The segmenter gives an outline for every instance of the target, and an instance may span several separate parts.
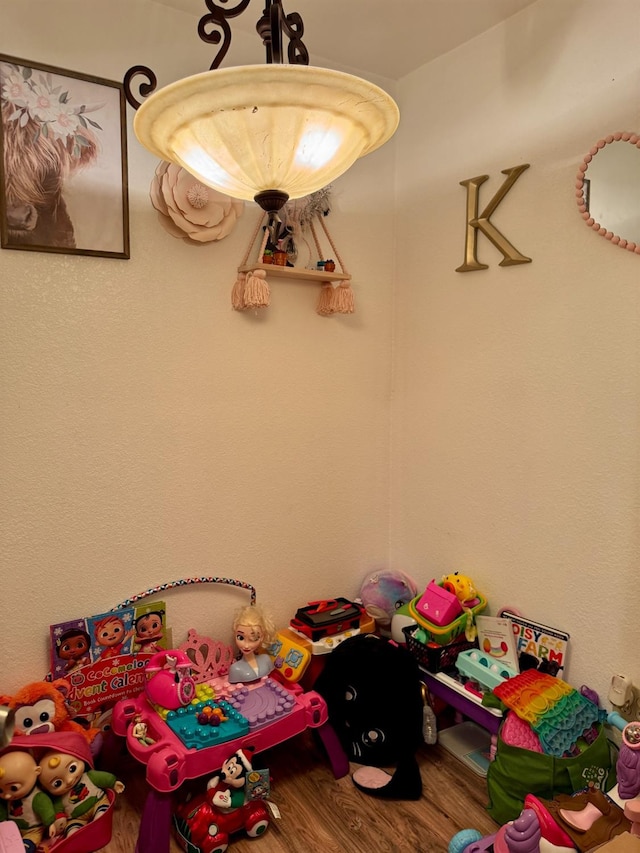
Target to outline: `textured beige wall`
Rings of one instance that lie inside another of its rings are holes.
[[[640,131],[637,6],[634,0],[542,0],[507,23],[403,80],[398,94],[403,118],[397,141],[356,165],[337,185],[332,228],[353,274],[359,312],[352,318],[319,319],[311,285],[274,284],[273,304],[264,318],[234,314],[229,307],[229,291],[256,214],[249,206],[236,232],[217,245],[191,247],[164,234],[147,199],[155,162],[129,135],[132,258],[126,261],[0,251],[0,328],[2,471],[1,688],[11,690],[45,672],[48,623],[106,609],[142,589],[177,577],[212,573],[249,580],[282,623],[305,600],[329,594],[354,595],[367,569],[383,563],[406,569],[422,583],[451,569],[468,571],[497,608],[505,603],[567,628],[575,644],[568,675],[603,692],[616,663],[640,682],[637,666],[638,344],[640,260],[590,233],[576,213],[573,186],[578,163],[596,138],[621,128]],[[96,2],[1,0],[0,51],[118,80],[129,66],[142,61],[157,69],[161,84],[209,66],[209,50],[197,43],[191,18],[143,0]],[[465,178],[490,173],[487,191],[498,189],[501,168],[531,163],[493,219],[533,264],[499,269],[500,254],[481,237],[478,256],[491,267],[482,273],[454,273],[463,256]],[[172,624],[223,635],[240,593],[197,587],[168,595]],[[396,242],[393,236],[393,180],[398,194]]]
[[[640,685],[638,597],[638,415],[640,399],[640,256],[616,248],[586,227],[576,209],[574,183],[580,161],[597,139],[619,130],[640,131],[640,8],[634,0],[609,2],[541,0],[507,22],[401,81],[400,93],[404,119],[398,138],[398,229],[391,499],[393,559],[423,577],[459,570],[470,574],[489,599],[492,611],[508,604],[535,619],[566,628],[573,639],[567,675],[576,686],[587,682],[605,696],[613,669],[619,667]],[[477,255],[490,269],[457,274],[464,257],[466,191],[458,182],[479,175],[490,175],[480,194],[482,208],[505,180],[500,170],[530,163],[491,220],[533,263],[500,268],[501,254],[480,234]]]
[[[392,223],[393,151],[390,146],[364,160],[334,187],[334,210],[327,222],[352,275],[358,313],[350,317],[321,318],[314,311],[320,288],[310,283],[273,282],[272,306],[261,316],[232,312],[229,294],[258,213],[251,203],[233,234],[219,243],[189,246],[161,229],[147,193],[157,163],[129,133],[131,257],[130,261],[3,250],[0,254],[2,497],[1,689],[10,691],[45,674],[49,623],[104,611],[146,588],[177,578],[212,574],[242,579],[256,586],[259,599],[283,625],[310,599],[335,595],[356,596],[365,573],[388,560],[390,343],[392,291]],[[0,52],[118,80],[131,65],[144,61],[155,69],[161,84],[208,67],[212,52],[197,40],[195,19],[157,4],[119,0],[83,3],[1,0]],[[248,600],[241,591],[191,586],[169,595],[169,619],[181,641],[191,625],[213,636],[228,636],[232,609]],[[261,44],[251,37],[252,61],[262,61]]]

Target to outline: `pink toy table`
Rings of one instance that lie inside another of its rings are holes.
[[[347,774],[349,769],[348,759],[328,720],[326,704],[321,696],[313,691],[304,692],[298,685],[278,685],[276,689],[286,691],[291,697],[290,709],[285,715],[271,722],[262,720],[249,727],[249,731],[238,738],[202,748],[188,748],[148,702],[145,694],[118,702],[113,710],[112,727],[115,734],[126,738],[127,747],[132,756],[146,766],[146,778],[150,787],[143,811],[136,853],[169,853],[172,809],[172,794],[184,781],[215,773],[229,756],[238,749],[252,748],[257,753],[281,743],[309,728],[317,730],[330,760],[335,777],[339,778]],[[134,721],[139,717],[147,726],[147,734],[154,742],[146,745],[133,736]]]

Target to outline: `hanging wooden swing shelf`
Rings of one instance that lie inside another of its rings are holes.
[[[262,262],[268,239],[268,229],[263,227],[264,214],[261,213],[245,254],[238,268],[238,277],[232,289],[231,300],[233,309],[240,311],[267,307],[270,302],[270,292],[268,277],[292,278],[300,281],[315,282],[322,286],[315,312],[323,316],[354,313],[354,298],[350,283],[352,277],[347,271],[324,221],[324,217],[320,215],[316,217],[330,245],[337,262],[335,270],[330,272],[324,270],[305,267],[290,267],[279,264]],[[322,261],[322,249],[313,221],[308,225],[316,247],[318,261]],[[263,232],[258,248],[256,261],[250,264],[249,259],[261,228]],[[298,236],[309,250],[309,264],[311,264],[311,247],[302,234]]]
[[[271,276],[287,278],[294,278],[305,281],[312,281],[317,283],[328,282],[337,282],[351,280],[351,275],[341,272],[334,272],[330,273],[319,270],[314,270],[301,267],[290,267],[273,264],[256,263],[241,265],[238,269],[238,273],[247,273],[258,269],[263,270]]]

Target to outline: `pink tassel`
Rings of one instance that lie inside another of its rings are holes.
[[[251,308],[268,307],[270,303],[270,289],[266,277],[266,271],[262,270],[255,270],[246,274],[244,293],[244,308]]]
[[[316,309],[317,313],[322,316],[328,316],[334,313],[333,303],[334,299],[333,293],[334,289],[331,283],[327,282],[322,284],[321,290]]]
[[[339,286],[335,290],[333,294],[333,312],[343,314],[352,314],[355,310],[354,294],[349,282],[345,280],[340,282]]]
[[[233,287],[231,297],[232,308],[237,311],[242,311],[247,307],[244,303],[244,296],[246,277],[246,273],[240,273]]]

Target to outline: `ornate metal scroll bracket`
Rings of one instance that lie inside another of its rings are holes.
[[[309,65],[309,54],[302,40],[304,26],[301,16],[296,12],[286,15],[282,7],[282,0],[265,0],[266,6],[256,28],[265,46],[267,64],[283,64],[283,37],[288,38],[287,61],[291,64]],[[248,7],[250,0],[242,0],[230,8],[216,4],[215,0],[204,0],[206,6],[209,11],[198,22],[197,31],[201,41],[219,47],[210,66],[210,71],[218,68],[229,50],[232,35],[229,20],[242,14]],[[124,93],[128,102],[134,109],[138,109],[143,101],[138,99],[138,95],[144,99],[154,92],[157,86],[157,77],[149,67],[142,65],[134,65],[126,73],[123,80]],[[133,93],[134,81],[138,78],[144,78],[136,83],[137,93]],[[220,0],[224,5],[228,0]]]

